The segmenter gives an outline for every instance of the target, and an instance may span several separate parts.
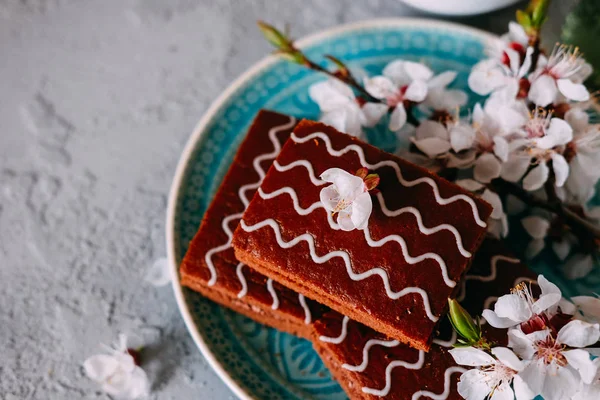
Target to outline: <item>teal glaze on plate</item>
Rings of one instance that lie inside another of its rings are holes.
[[[282,60],[264,62],[238,81],[211,109],[199,125],[182,157],[170,198],[167,231],[169,255],[175,271],[200,223],[204,212],[229,166],[238,146],[258,111],[265,108],[300,117],[317,119],[320,111],[308,96],[308,86],[324,77]],[[346,399],[340,386],[333,380],[309,342],[264,326],[215,304],[174,282],[175,291],[182,314],[193,337],[213,367],[238,396],[245,398],[268,399]],[[319,35],[303,47],[311,58],[318,59],[324,54],[331,54],[345,61],[353,68],[362,69],[371,74],[379,73],[388,62],[397,58],[423,61],[438,73],[451,68],[459,73],[453,87],[466,90],[469,69],[484,56],[485,43],[494,40],[493,36],[475,30],[437,21],[399,19],[359,23]],[[403,143],[381,123],[378,127],[368,130],[367,135],[371,143],[391,152]],[[550,268],[546,268],[551,279],[564,284]],[[478,98],[469,92],[473,104]]]

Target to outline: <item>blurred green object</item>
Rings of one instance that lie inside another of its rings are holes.
[[[578,46],[584,54],[585,59],[594,67],[594,73],[586,83],[594,90],[600,89],[600,0],[580,0],[567,17],[562,32],[562,42]]]

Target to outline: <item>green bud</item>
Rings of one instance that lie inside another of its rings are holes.
[[[481,331],[479,327],[468,312],[454,299],[448,299],[449,305],[449,314],[450,320],[455,330],[466,341],[460,341],[465,344],[479,342],[481,339]]]
[[[257,21],[258,26],[266,40],[270,43],[275,47],[283,51],[287,51],[291,50],[291,41],[281,32],[274,27],[262,21]]]
[[[531,0],[530,5],[531,23],[534,28],[540,29],[546,18],[547,13],[550,0]]]
[[[527,31],[531,28],[531,20],[530,15],[526,12],[522,10],[517,10],[516,13],[516,19],[519,24]]]

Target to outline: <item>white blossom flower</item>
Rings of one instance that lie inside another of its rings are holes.
[[[504,165],[500,176],[507,181],[516,182],[523,178],[523,187],[530,192],[542,187],[549,177],[550,171],[547,162],[551,161],[555,178],[556,187],[563,187],[569,174],[569,165],[564,157],[559,151],[561,146],[567,145],[573,137],[573,130],[567,122],[558,118],[551,118],[553,114],[537,109],[530,116],[530,118],[519,133],[522,138],[513,140],[510,144],[512,151],[510,156]],[[533,168],[529,169],[532,164]]]
[[[166,258],[160,258],[156,259],[146,273],[145,280],[152,285],[158,287],[164,286],[171,282],[171,278],[169,262]]]
[[[384,100],[387,106],[393,110],[390,117],[389,125],[389,129],[393,131],[398,131],[405,125],[407,118],[407,114],[404,103],[406,101],[417,103],[423,102],[427,97],[428,92],[430,88],[434,89],[444,87],[448,84],[448,79],[452,77],[450,72],[434,77],[433,71],[423,64],[409,61],[397,60],[388,64],[384,69],[381,76],[377,76],[365,79],[365,88],[369,94],[378,99]]]
[[[529,83],[525,78],[531,68],[533,48],[528,47],[522,59],[520,52],[510,48],[504,49],[503,54],[504,56],[502,60],[494,59],[488,59],[481,61],[472,68],[468,81],[469,87],[476,93],[482,95],[488,95],[493,92],[499,91],[504,93],[503,95],[509,98],[514,99],[518,97],[526,97],[529,87]]]
[[[100,354],[89,357],[83,364],[86,375],[91,379],[101,385],[102,390],[108,394],[117,398],[124,399],[136,399],[148,396],[149,392],[149,384],[147,376],[143,369],[136,365],[134,357],[128,352],[127,343],[127,338],[124,334],[120,334],[118,343],[112,348],[108,348],[109,354]]]
[[[516,398],[518,400],[531,400],[534,396],[524,380],[519,376],[519,372],[525,368],[525,364],[509,349],[504,347],[494,347],[491,351],[495,358],[483,351],[472,347],[454,348],[449,351],[457,364],[475,367],[462,374],[458,383],[457,388],[460,395],[467,400],[479,400],[483,399],[498,400],[507,400]]]
[[[364,138],[363,126],[373,126],[385,114],[387,110],[386,106],[372,103],[367,103],[361,107],[351,87],[337,79],[330,79],[315,83],[309,89],[309,94],[312,100],[317,103],[321,111],[320,121],[335,128],[340,131],[362,139]]]
[[[523,283],[519,285],[509,294],[500,297],[495,304],[494,311],[488,309],[483,311],[483,316],[490,325],[502,329],[512,327],[529,321],[535,318],[539,317],[546,320],[548,316],[546,312],[558,305],[562,298],[561,291],[557,286],[546,279],[543,275],[539,275],[538,280],[538,284],[541,289],[541,296],[536,300],[531,293],[527,285]]]
[[[536,105],[543,107],[553,104],[563,95],[567,100],[580,101],[587,101],[590,97],[588,90],[582,82],[591,74],[592,70],[591,66],[585,62],[578,49],[568,46],[556,45],[547,60],[544,56],[540,56],[538,63],[538,68],[531,78],[531,87],[529,91],[529,99]]]
[[[519,357],[529,362],[520,374],[533,392],[547,400],[558,400],[570,398],[578,389],[580,380],[587,384],[592,383],[597,371],[597,367],[592,361],[589,353],[581,348],[589,346],[597,342],[600,338],[600,325],[577,320],[572,320],[560,329],[555,338],[549,329],[541,330],[526,334],[519,329],[510,329],[508,333],[509,345]]]
[[[507,48],[524,55],[529,43],[529,37],[523,27],[518,22],[510,21],[508,28],[508,32],[502,35],[500,41],[494,41],[486,50],[486,52],[489,56],[507,64],[508,64],[508,57],[505,52]]]
[[[330,168],[321,174],[320,178],[325,181],[333,184],[323,188],[320,193],[320,199],[326,210],[338,214],[337,222],[342,230],[349,231],[356,229],[363,229],[367,227],[368,222],[372,209],[372,200],[364,181],[359,176],[353,175],[339,168]]]

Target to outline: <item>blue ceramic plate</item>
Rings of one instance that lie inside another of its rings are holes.
[[[319,109],[308,97],[308,86],[324,77],[274,57],[267,57],[234,82],[213,104],[198,124],[186,146],[178,166],[170,195],[167,219],[167,245],[172,271],[174,289],[180,311],[195,342],[215,370],[236,395],[243,399],[342,399],[346,397],[339,385],[333,380],[309,342],[261,325],[222,307],[179,285],[178,266],[224,174],[228,168],[239,143],[259,110],[265,108],[300,117],[318,119]],[[497,39],[490,34],[458,25],[429,20],[407,19],[376,20],[343,26],[312,36],[297,43],[313,58],[318,59],[324,54],[332,54],[353,66],[377,74],[391,60],[401,58],[424,61],[438,72],[448,69],[456,70],[459,74],[454,86],[465,89],[469,69],[483,57],[486,44]],[[369,141],[389,151],[394,151],[398,141],[386,128],[368,130]]]

